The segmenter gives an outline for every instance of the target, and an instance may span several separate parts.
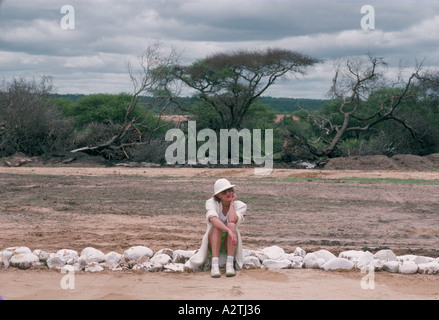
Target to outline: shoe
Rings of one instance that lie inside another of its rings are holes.
[[[219,268],[219,265],[212,265],[211,270],[211,277],[214,278],[219,278],[221,276]]]
[[[235,276],[235,271],[233,265],[227,264],[226,267],[226,275],[227,277],[231,277]]]

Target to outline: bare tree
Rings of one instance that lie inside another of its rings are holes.
[[[420,87],[424,89],[427,93],[428,94],[436,99],[439,99],[439,71],[434,72],[434,71],[429,70],[424,72],[418,77],[419,81]]]
[[[117,150],[122,150],[127,158],[129,157],[125,150],[127,148],[150,143],[152,134],[164,126],[161,117],[171,104],[175,96],[179,94],[179,86],[173,78],[169,76],[169,71],[178,61],[180,54],[173,47],[167,55],[163,53],[163,45],[159,42],[152,42],[138,57],[139,69],[134,69],[131,63],[127,61],[127,68],[129,76],[133,86],[133,91],[130,103],[126,109],[123,123],[119,127],[118,132],[112,138],[105,142],[96,146],[88,146],[73,150],[70,152],[90,152],[95,153],[106,149]],[[138,117],[134,116],[134,111],[140,102],[144,103],[147,110],[151,111],[153,110],[158,113],[157,117],[152,117],[147,121],[139,121]],[[132,139],[132,135],[137,136],[136,141],[126,141]],[[144,129],[147,133],[142,136],[140,129]],[[145,101],[144,97],[150,97]]]
[[[404,83],[397,81],[390,88],[387,96],[382,98],[372,109],[365,109],[365,102],[372,92],[385,87],[387,83],[383,72],[386,65],[382,58],[369,56],[368,60],[349,60],[337,66],[330,91],[331,96],[339,102],[338,112],[343,121],[337,123],[332,119],[320,113],[312,114],[308,113],[308,117],[312,125],[317,128],[321,133],[318,139],[312,143],[296,132],[291,131],[290,134],[300,138],[316,156],[329,156],[333,153],[341,139],[349,132],[359,132],[366,131],[383,121],[392,120],[399,123],[409,130],[413,138],[418,139],[416,131],[403,119],[397,116],[395,112],[404,101],[412,96],[410,92],[413,82],[418,76],[419,66]],[[316,148],[311,146],[318,142],[323,143],[324,147]]]
[[[19,152],[32,156],[39,155],[49,151],[53,151],[69,145],[70,141],[70,135],[73,130],[73,123],[69,120],[63,119],[61,111],[50,101],[46,99],[48,95],[52,90],[52,78],[49,76],[42,76],[39,83],[35,80],[17,79],[15,78],[9,82],[4,82],[0,88],[0,156],[7,156]]]

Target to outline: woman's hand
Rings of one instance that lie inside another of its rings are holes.
[[[238,219],[235,209],[234,202],[237,198],[236,194],[234,193],[233,192],[230,202],[230,208],[228,212],[228,216],[229,222],[236,223],[237,223]]]
[[[231,240],[233,245],[236,246],[237,244],[237,237],[235,233],[231,230],[229,228],[228,235],[230,237],[230,241]]]

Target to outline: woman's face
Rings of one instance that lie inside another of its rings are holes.
[[[232,188],[230,188],[228,189],[217,194],[217,195],[221,200],[223,202],[230,202],[232,200],[234,193],[234,189]]]

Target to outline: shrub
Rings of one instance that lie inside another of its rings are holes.
[[[68,147],[72,142],[73,125],[71,121],[64,119],[62,113],[54,103],[45,98],[51,89],[51,79],[44,76],[39,84],[34,81],[28,81],[24,79],[14,79],[8,83],[3,83],[0,90],[0,156],[8,156],[18,152],[21,152],[29,156],[33,156],[40,155],[46,152]]]

